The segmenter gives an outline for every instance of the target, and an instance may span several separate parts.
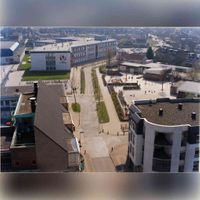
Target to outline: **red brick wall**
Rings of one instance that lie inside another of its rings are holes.
[[[11,148],[11,158],[12,168],[17,170],[18,169],[31,169],[36,168],[36,160],[35,147],[33,146],[25,147],[17,147]]]
[[[41,171],[51,172],[52,171],[62,171],[67,170],[68,166],[68,161],[67,163],[68,157],[68,153],[57,144],[49,138],[38,129],[35,127],[35,134],[36,152],[38,169]],[[59,134],[59,131],[56,133],[54,134]]]

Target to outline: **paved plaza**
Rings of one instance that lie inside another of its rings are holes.
[[[140,89],[138,90],[123,90],[123,86],[115,86],[114,88],[116,92],[123,91],[123,94],[126,101],[129,105],[133,102],[133,100],[149,99],[164,98],[176,98],[176,97],[171,95],[170,92],[171,83],[169,82],[164,82],[163,85],[163,92],[162,89],[162,82],[157,82],[148,80],[144,80],[142,76],[140,75],[132,75],[128,74],[126,80],[126,76],[124,73],[123,76],[119,77],[114,77],[106,76],[106,80],[114,79],[119,79],[123,81],[124,82],[130,83],[134,83],[138,82],[139,86],[140,84]]]
[[[91,69],[100,65],[102,65],[102,62],[95,64],[90,64],[75,68],[72,69],[71,77],[71,81],[73,81],[73,85],[79,89],[77,89],[76,98],[77,102],[79,102],[81,106],[81,114],[73,112],[71,108],[70,109],[72,116],[76,129],[75,134],[79,139],[81,143],[81,151],[84,157],[85,161],[85,171],[102,172],[111,172],[115,171],[115,165],[112,160],[110,156],[110,152],[112,148],[118,145],[124,144],[128,144],[128,135],[123,135],[120,128],[120,122],[114,107],[109,93],[107,87],[103,86],[101,75],[97,72],[98,79],[104,100],[109,113],[110,118],[110,122],[103,124],[99,124],[97,116],[96,107],[96,102],[94,96],[91,75]],[[81,67],[83,68],[85,75],[85,84],[86,86],[85,90],[85,94],[80,94],[80,71]],[[73,95],[71,95],[68,97],[70,104],[74,102]],[[117,132],[121,133],[117,136]],[[104,132],[101,131],[104,130]]]

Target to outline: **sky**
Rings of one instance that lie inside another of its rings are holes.
[[[54,26],[200,26],[200,0],[0,0],[0,11],[1,15],[0,20],[1,25],[14,26],[25,25],[29,26],[32,25],[41,26],[45,25]]]

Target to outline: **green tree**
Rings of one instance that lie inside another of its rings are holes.
[[[146,56],[148,59],[154,59],[154,53],[152,49],[152,47],[149,47],[147,51]]]

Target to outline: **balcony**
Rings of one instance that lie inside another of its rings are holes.
[[[170,172],[170,168],[171,164],[170,160],[162,160],[155,158],[153,160],[153,165],[152,169],[153,171],[162,172]]]
[[[165,152],[164,148],[158,148],[160,149],[156,149],[155,148],[153,157],[156,159],[165,160],[169,160],[170,162],[171,156]]]
[[[30,145],[34,145],[35,143],[34,130],[32,126],[28,126],[22,127],[18,126],[15,132],[14,137],[15,135],[14,142],[14,146],[21,146],[21,145],[25,146]]]
[[[158,134],[155,136],[155,140],[154,144],[157,146],[171,146],[172,144],[172,143],[168,141],[164,135],[165,134]]]
[[[187,153],[183,152],[181,153],[180,154],[180,160],[185,160],[185,154]]]

